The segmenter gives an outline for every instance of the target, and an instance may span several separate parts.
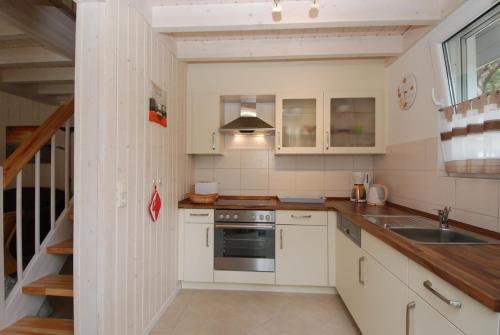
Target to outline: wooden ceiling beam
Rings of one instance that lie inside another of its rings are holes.
[[[193,62],[214,61],[236,61],[259,60],[304,59],[355,58],[388,57],[400,55],[403,51],[402,36],[361,36],[357,37],[315,37],[297,39],[293,38],[238,40],[177,41],[177,56],[180,60]]]
[[[60,10],[53,6],[36,4],[36,0],[0,0],[0,16],[5,20],[16,27],[54,52],[58,53],[73,60],[75,56],[75,21]]]
[[[69,83],[74,82],[75,71],[73,67],[53,67],[51,68],[41,68],[17,69],[19,68],[3,69],[1,72],[1,82],[13,84],[42,83]]]
[[[21,47],[19,48],[10,48],[0,49],[0,67],[35,67],[58,66],[69,66],[73,64],[73,61],[65,57],[40,47]]]
[[[438,1],[392,0],[352,0],[340,2],[326,1],[320,1],[319,11],[315,14],[310,11],[311,0],[298,0],[296,1],[283,1],[281,5],[283,9],[281,17],[273,16],[272,11],[272,2],[253,2],[179,5],[157,6],[153,8],[152,24],[154,29],[161,32],[189,32],[278,29],[290,29],[336,27],[355,27],[405,25],[419,26],[424,25],[433,25],[441,20],[441,9],[442,3]]]

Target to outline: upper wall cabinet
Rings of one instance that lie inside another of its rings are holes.
[[[312,92],[310,93],[278,94],[276,98],[276,122],[275,145],[277,154],[317,154],[323,152],[323,140],[322,136],[323,130],[323,92]]]
[[[383,132],[384,119],[382,93],[370,91],[329,91],[325,92],[324,109],[324,152],[334,154],[372,154],[385,152],[385,146]]]
[[[189,104],[188,111],[189,115],[188,136],[188,153],[193,154],[222,154],[224,150],[224,136],[218,132],[223,122],[220,96],[218,94],[206,93],[193,93],[189,98]]]

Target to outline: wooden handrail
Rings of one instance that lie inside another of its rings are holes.
[[[4,179],[3,182],[3,187],[6,188],[23,168],[31,161],[36,154],[51,138],[58,130],[74,113],[74,97],[73,97],[61,106],[41,125],[34,131],[30,138],[23,142],[3,163],[4,172],[3,170]]]

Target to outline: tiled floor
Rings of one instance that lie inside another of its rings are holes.
[[[277,335],[356,335],[360,334],[340,299],[337,295],[327,295],[224,291],[192,290],[183,290],[162,317],[152,332],[152,335]]]

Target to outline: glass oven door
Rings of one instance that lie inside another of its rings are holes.
[[[274,224],[224,224],[215,224],[214,266],[215,270],[247,271],[274,272],[275,268],[275,228]]]

